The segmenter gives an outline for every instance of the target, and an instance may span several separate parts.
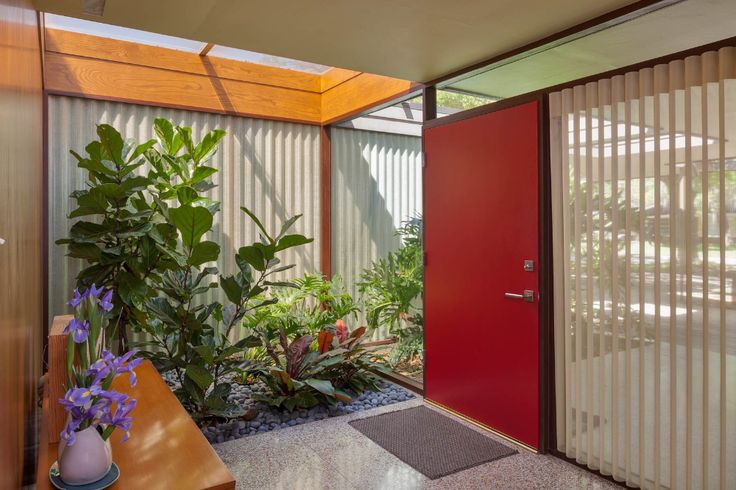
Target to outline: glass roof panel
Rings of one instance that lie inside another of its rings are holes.
[[[198,53],[205,47],[207,43],[133,29],[52,14],[44,14],[45,26],[49,28],[86,34],[125,41],[189,52]]]
[[[330,67],[322,65],[271,55],[233,48],[216,45],[209,51],[208,56],[224,58],[233,60],[253,63],[315,74],[321,74],[330,69]]]

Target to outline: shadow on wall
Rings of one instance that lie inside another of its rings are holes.
[[[400,247],[400,240],[396,235],[397,227],[404,221],[421,212],[422,192],[421,176],[422,168],[421,138],[417,137],[339,128],[334,128],[332,136],[333,159],[332,163],[333,173],[332,201],[333,219],[332,235],[333,245],[333,271],[343,277],[346,288],[354,297],[358,297],[357,284],[363,271],[375,261]],[[385,332],[378,332],[373,338],[383,338]],[[359,322],[364,324],[365,318],[361,316]]]
[[[293,233],[302,233],[315,240],[310,248],[302,247],[297,247],[286,252],[283,259],[285,264],[299,264],[299,270],[311,273],[320,271],[319,265],[315,259],[314,251],[319,249],[319,238],[316,234],[307,232],[306,220],[315,221],[319,219],[319,192],[311,199],[318,204],[310,209],[299,210],[293,203],[284,202],[286,197],[292,196],[286,190],[288,178],[283,168],[285,152],[280,153],[281,158],[272,154],[272,178],[269,179],[268,168],[264,162],[268,155],[260,155],[255,143],[245,134],[241,141],[244,159],[249,162],[253,176],[260,185],[260,189],[269,189],[263,192],[263,207],[270,207],[270,212],[264,222],[266,229],[269,233],[278,231],[283,223],[289,218],[298,214],[304,214],[294,226]],[[309,177],[304,170],[291,176],[293,180],[290,184],[303,190],[307,188],[306,181]],[[282,129],[278,129],[276,135],[272,138],[270,143],[283,141],[286,137]],[[294,277],[296,268],[281,274],[275,274],[275,278],[280,279]],[[258,217],[265,216],[257,205],[253,210]],[[254,235],[254,240],[257,240],[255,225],[251,225]],[[249,220],[245,214],[241,213],[244,220]],[[301,204],[309,204],[305,198]],[[254,128],[256,132],[262,128]],[[310,211],[315,216],[309,216]],[[314,230],[319,230],[319,225]],[[235,263],[230,266],[235,268]]]

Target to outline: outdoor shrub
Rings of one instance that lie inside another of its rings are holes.
[[[386,327],[391,335],[398,339],[389,357],[389,364],[394,367],[402,361],[423,357],[423,319],[422,308],[423,286],[423,261],[422,222],[421,218],[412,218],[404,223],[397,233],[402,238],[402,244],[398,251],[389,253],[387,257],[378,260],[362,273],[358,287],[365,305],[368,324],[371,328]]]

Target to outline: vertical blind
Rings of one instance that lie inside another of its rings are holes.
[[[736,49],[730,47],[566,89],[550,96],[555,284],[556,417],[558,449],[573,459],[629,485],[645,488],[736,488]]]

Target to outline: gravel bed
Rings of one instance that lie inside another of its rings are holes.
[[[210,443],[214,444],[319,420],[356,412],[413,399],[415,394],[397,385],[384,381],[379,382],[380,392],[367,391],[359,395],[353,396],[353,402],[349,404],[339,402],[334,406],[317,406],[310,409],[298,409],[291,412],[266,405],[251,399],[251,393],[267,392],[267,388],[263,383],[257,381],[249,386],[232,382],[232,391],[228,398],[232,402],[236,403],[246,410],[251,409],[257,410],[257,416],[251,421],[236,420],[200,427],[203,433]],[[179,384],[171,371],[162,376],[172,390],[178,388]]]

